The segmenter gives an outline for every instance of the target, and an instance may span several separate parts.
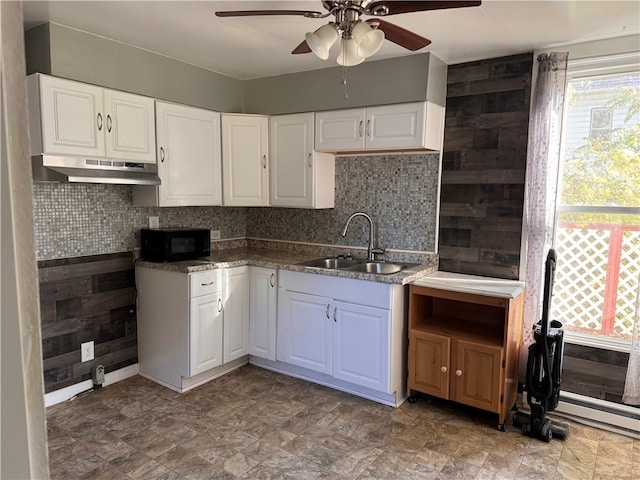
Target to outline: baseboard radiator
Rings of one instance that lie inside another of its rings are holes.
[[[640,439],[640,408],[602,400],[573,393],[561,391],[559,404],[552,414],[592,426]]]

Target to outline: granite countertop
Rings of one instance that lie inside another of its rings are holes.
[[[440,271],[436,271],[416,280],[412,285],[434,288],[451,291],[504,298],[516,298],[524,289],[524,282],[513,280],[499,279],[488,277],[453,273]]]
[[[384,283],[405,285],[437,270],[438,264],[438,258],[435,254],[430,257],[425,257],[425,263],[419,264],[407,264],[411,267],[395,274],[375,274],[304,266],[298,264],[311,260],[325,257],[322,252],[318,253],[272,250],[249,248],[236,248],[214,251],[211,256],[188,261],[164,263],[158,262],[152,262],[141,259],[136,260],[135,265],[140,267],[151,268],[187,273],[192,273],[206,270],[228,268],[247,265],[326,275],[372,281]]]

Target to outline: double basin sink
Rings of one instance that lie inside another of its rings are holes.
[[[364,261],[352,258],[328,257],[299,263],[298,265],[310,267],[366,273],[387,275],[397,273],[408,268],[408,265],[379,261]]]

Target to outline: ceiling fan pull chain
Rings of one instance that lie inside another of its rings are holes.
[[[346,100],[348,99],[347,82],[347,68],[346,64],[343,64],[342,69],[342,83],[344,90],[344,99]],[[346,43],[342,41],[341,45],[343,52],[343,58],[346,58]]]

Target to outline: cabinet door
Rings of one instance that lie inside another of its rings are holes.
[[[389,346],[391,322],[391,311],[383,309],[341,302],[334,302],[330,315],[334,325],[333,360],[333,377],[389,394],[390,382],[390,363]]]
[[[224,335],[223,364],[241,357],[249,353],[248,343],[249,335],[249,278],[248,271],[249,267],[243,266],[244,267],[230,268],[225,271],[226,280],[224,283],[225,292],[224,309]]]
[[[192,376],[218,366],[222,364],[223,338],[223,326],[222,303],[220,296],[216,294],[210,294],[190,299],[190,376]]]
[[[272,161],[271,174],[270,202],[272,206],[313,208],[314,204],[314,171],[313,118],[313,112],[303,114],[271,116],[271,157]]]
[[[159,187],[158,198],[159,206],[202,206],[222,204],[221,183],[220,113],[179,105],[160,102],[156,102],[158,172],[162,182]]]
[[[409,341],[409,369],[408,385],[409,389],[446,399],[449,398],[450,361],[451,341],[449,337],[411,330]]]
[[[426,102],[411,103],[367,108],[365,128],[366,140],[366,149],[373,150],[403,148],[423,148],[425,137]]]
[[[102,88],[62,79],[45,76],[40,76],[40,93],[43,149],[41,153],[105,157],[105,116],[102,110],[103,106]]]
[[[330,318],[331,299],[319,296],[281,290],[278,309],[277,360],[331,375],[332,371],[332,326],[333,322]]]
[[[105,89],[104,94],[106,141],[106,154],[107,158],[135,161],[143,163],[156,163],[154,99],[146,97]]]
[[[268,117],[253,115],[223,115],[221,116],[222,128],[222,145],[223,185],[224,205],[231,206],[265,206],[269,204],[269,169],[268,165],[269,137],[269,128]]]
[[[320,112],[316,113],[315,130],[315,147],[317,151],[324,152],[355,151],[364,149],[365,145],[365,109],[354,109]]]
[[[277,270],[268,268],[256,267],[250,267],[250,300],[249,313],[250,317],[249,326],[249,354],[274,361],[276,360],[276,326],[277,278]]]
[[[502,348],[489,346],[462,340],[454,340],[454,359],[452,359],[452,383],[451,399],[474,407],[498,413],[500,401],[500,386],[502,355]]]

